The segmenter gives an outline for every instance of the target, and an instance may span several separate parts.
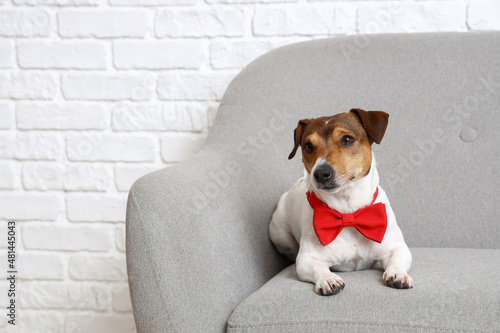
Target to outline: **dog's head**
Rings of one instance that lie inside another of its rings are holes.
[[[353,109],[347,113],[343,113],[328,117],[300,120],[294,132],[294,147],[288,159],[294,158],[299,145],[302,151],[302,160],[315,189],[334,192],[351,182],[355,181],[365,176],[369,173],[372,160],[371,147],[373,142],[379,144],[384,136],[388,122],[389,115],[381,111],[366,111],[359,109]]]

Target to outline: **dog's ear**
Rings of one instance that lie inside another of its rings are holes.
[[[375,142],[379,145],[385,133],[388,123],[389,116],[386,112],[380,111],[365,111],[361,109],[351,109],[350,112],[353,112],[359,119],[368,136],[371,143]]]
[[[299,121],[297,126],[295,130],[294,131],[294,146],[288,158],[288,159],[292,159],[295,155],[298,148],[299,147],[302,140],[302,136],[306,127],[310,123],[311,119],[304,119]]]

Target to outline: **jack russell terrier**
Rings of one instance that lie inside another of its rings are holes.
[[[387,127],[389,115],[381,111],[366,111],[354,108],[349,112],[327,117],[300,120],[294,132],[294,147],[288,158],[293,158],[300,145],[302,153],[302,160],[305,167],[304,176],[297,181],[290,190],[282,195],[270,223],[269,236],[279,252],[296,261],[296,270],[300,280],[313,283],[317,294],[326,296],[338,294],[345,287],[344,280],[332,271],[348,271],[371,268],[379,262],[384,268],[383,279],[388,286],[400,289],[413,288],[413,280],[408,274],[413,258],[404,240],[385,191],[379,186],[379,177],[371,147],[373,142],[380,144]]]

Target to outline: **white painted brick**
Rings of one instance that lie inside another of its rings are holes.
[[[4,321],[0,321],[0,329],[2,332],[9,333],[18,332],[19,330],[19,326],[16,327],[16,326],[8,324],[7,320],[2,320]],[[0,304],[8,304],[9,300],[8,301],[7,293],[0,293]],[[0,281],[0,288],[2,288],[2,290],[8,290],[8,285],[7,283],[2,281],[1,283]],[[2,1],[4,1],[5,0],[0,0],[0,5],[2,5]]]
[[[0,249],[6,249],[8,246],[8,238],[7,232],[0,232]],[[3,228],[0,230],[7,230],[7,224],[9,220],[2,219],[0,223],[0,228]],[[2,259],[5,258],[5,263],[7,259],[7,255],[6,251],[0,251],[0,256],[3,256],[0,260],[4,260]],[[2,300],[2,293],[0,293],[0,303]],[[19,228],[17,224],[16,226],[16,230],[19,230]],[[1,287],[1,283],[4,282],[0,280],[0,289]]]
[[[107,226],[101,225],[97,226],[85,224],[77,225],[41,224],[33,224],[29,223],[22,226],[22,241],[25,248],[31,250],[78,251],[106,252],[111,249],[113,242],[113,235],[112,230]]]
[[[114,43],[114,63],[117,68],[124,69],[196,69],[200,67],[204,59],[203,52],[204,46],[201,41],[157,41],[151,42],[123,41]]]
[[[10,83],[11,79],[10,78],[10,74],[5,72],[0,72],[0,99],[3,98],[9,98],[10,87]]]
[[[252,3],[284,3],[288,2],[288,3],[292,2],[296,2],[299,0],[206,0],[207,3],[212,4],[240,4],[245,3],[243,4]],[[330,1],[332,0],[327,0]]]
[[[155,77],[149,74],[107,74],[68,74],[62,76],[62,90],[65,98],[71,100],[149,100],[153,93],[154,87],[152,83],[156,81]]]
[[[75,165],[71,164],[66,166],[66,171],[64,175],[64,190],[69,191],[106,191],[110,189],[113,181],[113,172],[111,166],[107,165],[98,165],[86,163],[80,163]]]
[[[0,68],[8,68],[12,67],[14,51],[14,44],[12,40],[0,40]]]
[[[105,0],[12,0],[14,4],[19,5],[37,6],[42,5],[46,5],[67,6],[94,6],[102,3]]]
[[[79,313],[75,314],[71,313],[66,316],[65,332],[81,332],[104,333],[134,333],[136,332],[133,314],[109,314]]]
[[[104,129],[108,127],[110,122],[110,113],[101,104],[95,104],[71,102],[63,103],[17,103],[16,109],[17,127],[24,130],[39,129],[72,129],[76,130],[91,129]]]
[[[166,130],[171,131],[191,131],[200,132],[208,128],[208,114],[206,105],[202,104],[182,104],[176,103],[175,105],[169,104],[164,105],[163,110],[163,120]]]
[[[119,251],[124,252],[126,251],[126,235],[125,224],[121,224],[123,225],[118,225],[115,229],[115,234],[116,232],[115,238],[116,242],[116,246]]]
[[[32,309],[67,309],[90,310],[96,310],[103,311],[109,309],[111,305],[111,292],[107,286],[103,284],[71,282],[72,283],[50,282],[23,282],[23,286],[19,293],[19,301],[23,306],[23,308]]]
[[[105,69],[109,55],[109,49],[104,44],[100,43],[82,41],[74,42],[55,42],[33,41],[19,43],[17,49],[17,57],[20,68],[43,69]]]
[[[63,280],[65,276],[67,259],[64,254],[58,253],[51,253],[30,251],[28,252],[23,252],[18,258],[18,278],[25,280]]]
[[[3,288],[0,290],[5,290],[9,289],[8,286],[10,284],[6,279],[2,277],[2,278],[0,281],[0,288]],[[3,292],[1,293],[0,294],[0,304],[6,304],[7,299],[8,301],[7,292]],[[2,254],[0,251],[1,260],[6,260],[3,262],[7,262],[7,257],[6,255],[4,250]],[[4,223],[2,220],[2,226],[4,226],[5,221]],[[0,321],[0,327],[2,327],[2,323]]]
[[[114,6],[165,6],[186,5],[192,5],[198,3],[198,0],[109,0],[109,3]]]
[[[10,75],[7,87],[8,87],[8,96],[14,99],[34,99],[51,100],[57,95],[59,88],[59,84],[57,78],[57,76],[51,73],[41,72],[18,72]]]
[[[214,37],[219,36],[232,37],[243,36],[245,31],[245,17],[243,9],[233,6],[215,7],[208,9],[195,9],[163,10],[157,13],[155,23],[155,31],[157,37]]]
[[[16,159],[37,160],[56,160],[60,157],[64,150],[64,143],[62,138],[56,133],[28,132],[22,132],[17,135],[15,155]]]
[[[63,207],[63,203],[61,199],[58,195],[52,194],[26,193],[0,193],[0,219],[11,220],[44,220],[51,221],[56,219],[62,211]]]
[[[23,187],[28,190],[62,190],[64,181],[63,176],[65,172],[65,165],[57,163],[46,163],[42,162],[40,163],[24,163],[22,171],[22,177]]]
[[[181,132],[177,133],[166,133],[161,138],[161,153],[163,161],[167,163],[178,162],[184,160],[190,156],[192,156],[203,148],[205,144],[207,133],[183,133]]]
[[[214,73],[210,74],[194,73],[166,73],[161,75],[158,80],[158,86],[157,90],[160,99],[171,100],[196,100],[200,101],[207,100],[220,100],[230,82],[234,78],[235,74],[228,74]]]
[[[78,253],[71,256],[69,263],[69,267],[68,271],[71,278],[75,280],[115,281],[127,281],[126,263],[125,254],[109,255],[102,255],[83,253]]]
[[[356,23],[357,17],[356,11],[356,7],[350,4],[346,3],[344,4],[340,4],[336,5],[335,10],[335,15],[334,28],[333,33],[336,35],[343,35],[347,34],[351,35],[357,33]]]
[[[144,37],[150,28],[150,14],[145,10],[140,9],[128,10],[110,10],[106,9],[92,10],[62,10],[58,12],[59,32],[62,37],[90,37],[105,38],[128,37],[135,37],[139,38]]]
[[[467,29],[464,20],[466,9],[466,3],[457,1],[443,2],[437,2],[406,3],[402,2],[373,6],[363,6],[357,9],[358,20],[357,22],[359,32],[368,34],[373,33],[419,32],[456,31],[463,31]]]
[[[107,134],[99,132],[87,133],[82,133],[69,134],[66,141],[68,158],[72,161],[102,161],[117,162],[121,161],[126,162],[147,162],[154,161],[155,155],[156,140],[148,136],[132,134],[123,135],[121,134]]]
[[[10,162],[0,162],[0,189],[12,189],[16,188],[18,175],[14,164]]]
[[[105,191],[109,189],[112,183],[113,175],[111,166],[103,165],[98,165],[83,163],[69,165],[58,163],[47,163],[41,162],[39,163],[25,163],[23,167],[22,180],[24,188],[28,190],[55,190],[78,191]]]
[[[162,118],[162,106],[157,104],[140,104],[122,103],[117,105],[113,109],[113,120],[112,129],[119,131],[164,130],[166,129]]]
[[[310,35],[329,35],[335,33],[335,7],[331,5],[320,4],[310,5],[306,6],[288,6],[258,7],[255,12],[253,23],[253,30],[255,35],[260,36],[273,36]]]
[[[125,221],[125,215],[127,198],[126,195],[120,194],[86,194],[76,193],[67,195],[66,206],[68,220],[72,221],[93,222],[121,222]]]
[[[113,123],[112,128],[117,131],[143,131],[148,130],[157,131],[161,130],[176,131],[200,131],[207,129],[208,123],[206,106],[199,104],[167,104],[162,106],[157,104],[140,104],[122,103],[115,106],[113,110]]]
[[[113,299],[112,304],[114,310],[118,312],[131,312],[132,308],[129,288],[127,284],[122,284],[118,285],[115,285],[112,290],[112,295]]]
[[[12,128],[14,121],[14,115],[13,108],[8,104],[0,103],[0,129],[8,129]]]
[[[14,152],[16,144],[15,135],[11,132],[0,132],[0,158],[11,158],[14,156]]]
[[[0,9],[0,36],[15,37],[25,37],[48,36],[50,33],[50,17],[49,12],[41,9],[34,10],[16,9]]]
[[[500,30],[500,2],[497,0],[477,0],[469,2],[468,6],[467,19],[467,23],[470,29],[475,30]]]
[[[213,69],[236,69],[242,68],[259,56],[275,48],[275,46],[272,42],[240,41],[235,42],[229,41],[216,41],[211,43],[210,48],[210,63]]]
[[[158,170],[158,167],[153,165],[116,165],[115,168],[115,178],[116,186],[119,191],[129,191],[132,184],[139,178],[145,175],[154,171]]]
[[[64,331],[65,313],[62,311],[45,311],[22,309],[22,319],[19,320],[14,327],[16,327],[16,332],[26,332],[49,333],[65,333]],[[10,333],[10,331],[6,331],[5,333]]]

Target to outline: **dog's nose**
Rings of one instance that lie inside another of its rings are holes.
[[[319,165],[314,172],[314,177],[317,182],[323,184],[327,182],[328,180],[332,178],[333,174],[333,170],[330,166],[326,165]]]

